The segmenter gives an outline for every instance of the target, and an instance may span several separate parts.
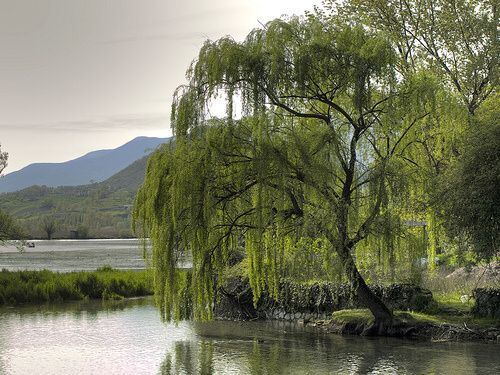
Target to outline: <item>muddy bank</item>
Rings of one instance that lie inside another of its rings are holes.
[[[458,341],[476,341],[496,343],[500,344],[500,328],[493,327],[482,329],[469,328],[465,323],[462,326],[454,324],[421,322],[410,318],[401,320],[401,315],[396,317],[394,325],[384,332],[384,336],[401,337],[437,342]],[[311,326],[316,327],[329,333],[348,335],[354,335],[373,336],[378,334],[377,330],[373,330],[373,326],[371,322],[361,322],[354,319],[350,321],[344,321],[333,319],[327,319],[329,320],[313,321],[306,323]]]

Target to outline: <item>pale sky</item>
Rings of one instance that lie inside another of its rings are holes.
[[[72,159],[92,150],[116,147],[139,135],[167,137],[171,135],[169,124],[171,98],[175,87],[185,82],[185,71],[206,39],[215,39],[229,34],[239,41],[253,28],[283,14],[300,14],[320,4],[320,0],[60,0],[0,0],[0,142],[2,150],[9,152],[9,164],[4,173],[12,172],[34,162],[58,162]]]

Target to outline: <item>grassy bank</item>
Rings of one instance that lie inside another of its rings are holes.
[[[0,275],[0,305],[11,305],[25,303],[35,303],[89,299],[115,299],[152,295],[152,279],[148,271],[127,271],[115,270],[108,267],[104,267],[92,272],[79,272],[61,273],[44,270],[40,271],[13,271],[1,270]]]
[[[457,314],[438,310],[434,313],[428,313],[408,311],[395,311],[393,316],[400,322],[411,324],[428,323],[440,325],[447,324],[452,324],[460,326],[464,326],[475,328],[500,327],[500,322],[494,319],[474,317],[470,312],[461,314]],[[369,310],[365,309],[352,309],[348,310],[342,310],[334,312],[331,317],[332,321],[339,323],[354,323],[369,324],[373,322],[373,317]]]
[[[491,319],[475,319],[470,316],[456,316],[452,314],[428,314],[411,312],[395,311],[394,316],[395,320],[393,326],[388,328],[384,335],[390,336],[414,338],[437,342],[452,341],[463,341],[500,342],[500,321]],[[375,334],[371,330],[373,322],[373,318],[370,312],[365,309],[335,311],[327,321],[311,322],[312,326],[318,326],[330,333],[358,335]]]

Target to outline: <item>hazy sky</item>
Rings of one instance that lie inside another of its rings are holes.
[[[3,173],[12,172],[30,163],[63,161],[77,157],[91,150],[116,147],[139,135],[156,136],[170,136],[169,113],[173,89],[184,82],[186,69],[206,38],[215,39],[228,34],[240,41],[253,27],[284,14],[301,14],[315,4],[320,4],[320,0],[144,0],[0,0],[0,143],[3,151],[9,152],[9,165]]]

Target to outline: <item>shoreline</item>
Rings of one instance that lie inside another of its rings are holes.
[[[285,322],[304,326],[324,333],[343,336],[378,337],[388,337],[429,342],[478,342],[492,344],[500,344],[500,326],[490,326],[478,328],[474,328],[468,327],[466,323],[462,326],[457,324],[444,322],[440,323],[435,323],[415,320],[411,321],[398,321],[383,334],[379,334],[371,329],[373,325],[372,321],[361,321],[353,317],[352,319],[312,319],[308,321],[303,319],[295,319],[291,320],[259,318],[249,319],[231,319],[216,317],[215,320],[222,321],[231,321],[242,322],[246,321],[277,322]],[[346,312],[350,313],[358,310],[340,310],[334,313],[342,314]],[[410,313],[403,312],[396,312],[395,316],[408,315]],[[364,311],[364,309],[359,309],[359,311]]]
[[[373,323],[373,318],[368,310],[361,308],[341,308],[331,312],[324,311],[313,314],[311,310],[307,313],[293,309],[285,313],[274,301],[267,301],[263,309],[251,311],[251,299],[235,301],[228,298],[217,302],[214,308],[214,319],[222,321],[281,321],[301,325],[331,334],[388,337],[398,337],[435,342],[483,342],[500,344],[500,320],[494,319],[476,318],[468,313],[448,312],[439,309],[426,313],[394,309],[394,324],[390,327],[385,327],[381,332]],[[0,304],[2,308],[46,305],[53,303],[87,301],[128,301],[151,297],[152,293],[151,275],[146,271],[118,270],[104,267],[95,271],[86,271],[63,273],[48,271],[0,271]]]

